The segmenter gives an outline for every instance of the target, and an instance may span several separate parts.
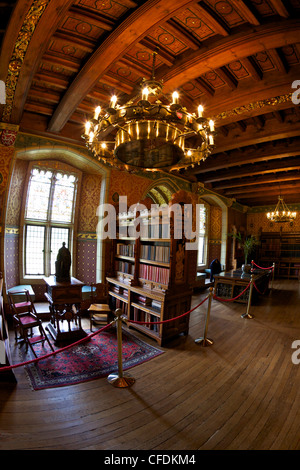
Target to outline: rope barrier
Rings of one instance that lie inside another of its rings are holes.
[[[80,344],[90,339],[94,336],[102,332],[109,327],[114,323],[116,323],[117,319],[115,319],[107,325],[93,333],[92,333],[81,339],[76,342],[72,343],[71,344],[57,350],[42,356],[20,363],[8,366],[2,367],[0,368],[0,372],[7,371],[16,368],[34,363],[44,359],[48,358]],[[130,323],[147,324],[158,324],[165,323],[171,321],[176,320],[190,313],[196,309],[200,306],[207,300],[209,296],[207,296],[204,300],[190,310],[179,316],[166,320],[159,322],[141,322],[129,320]]]
[[[252,260],[251,263],[254,264],[257,268],[265,270],[272,270],[274,269],[274,265],[273,265],[269,267],[262,267],[258,265]]]
[[[114,320],[107,325],[106,325],[102,328],[91,334],[77,341],[57,350],[42,356],[38,357],[34,359],[30,360],[20,363],[8,366],[3,367],[0,368],[0,372],[6,371],[12,369],[22,366],[28,365],[39,361],[62,352],[68,349],[84,342],[88,340],[97,334],[98,334],[106,329],[116,322],[116,320]]]
[[[267,290],[268,286],[267,284],[266,287],[264,291],[262,292],[259,290],[254,281],[253,284],[253,285],[258,293],[262,295],[264,295]]]
[[[196,306],[194,307],[190,310],[176,317],[175,317],[165,320],[158,322],[150,322],[140,321],[128,320],[129,323],[142,324],[146,324],[144,325],[150,324],[154,324],[156,325],[166,323],[175,320],[179,319],[195,310],[196,309],[204,303],[209,297],[208,295],[203,301]]]
[[[216,296],[216,294],[214,295],[214,299],[225,302],[231,302],[237,299],[244,294],[249,287],[250,287],[251,281],[250,281],[247,287],[239,294],[235,297],[230,299],[226,299],[222,298]]]
[[[225,302],[231,302],[236,300],[244,294],[250,286],[251,290],[249,298],[250,300],[253,285],[260,294],[265,294],[260,292],[253,280],[253,276],[251,274],[251,280],[245,289],[235,297],[230,299],[224,299],[212,294],[212,288],[210,288],[210,294],[197,305],[188,311],[176,317],[175,317],[157,322],[152,322],[138,321],[127,319],[128,323],[149,325],[153,324],[157,325],[177,320],[192,312],[202,305],[205,301],[209,299],[209,304],[206,319],[204,337],[201,338],[195,341],[200,343],[205,346],[209,344],[213,344],[213,341],[206,338],[209,317],[212,298]],[[104,331],[118,321],[118,343],[120,343],[121,333],[122,311],[117,308],[118,313],[117,318],[104,327],[69,345],[47,354],[24,362],[3,367],[0,368],[0,372],[6,371],[31,364],[55,355],[91,339],[94,336]],[[128,377],[128,380],[123,377],[122,366],[120,356],[119,358],[119,376],[114,376],[110,383],[116,383],[121,387],[129,386],[128,383],[134,383],[134,378],[131,382]],[[261,269],[270,269],[272,268],[262,268],[252,261],[254,265]],[[119,357],[121,353],[120,351],[121,347],[119,347]],[[248,318],[253,318],[247,313]],[[272,270],[275,268],[273,263]],[[249,300],[248,302],[248,310],[249,308]]]

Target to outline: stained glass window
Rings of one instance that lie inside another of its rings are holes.
[[[49,201],[51,186],[52,172],[37,169],[33,169],[32,174],[30,179],[28,195],[26,210],[26,218],[30,219],[43,220],[47,220],[48,209],[49,205]]]
[[[52,221],[70,223],[72,220],[73,202],[74,198],[75,182],[75,177],[72,175],[64,175],[61,173],[56,174],[56,179],[54,187],[54,193],[52,205],[51,218]]]
[[[77,180],[76,175],[57,170],[49,169],[33,168],[30,174],[25,212],[25,267],[24,271],[26,275],[45,275],[47,276],[55,274],[55,263],[58,251],[61,248],[63,241],[70,250],[71,237],[73,226],[76,189]]]

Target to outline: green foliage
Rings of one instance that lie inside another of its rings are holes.
[[[247,236],[244,240],[240,232],[236,233],[232,233],[229,235],[238,240],[239,243],[244,252],[245,260],[245,264],[246,266],[248,260],[248,256],[252,253],[257,245],[259,245],[259,242],[253,235]]]

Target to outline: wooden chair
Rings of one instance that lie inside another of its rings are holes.
[[[24,342],[26,345],[26,352],[28,352],[28,345],[36,358],[37,356],[32,346],[40,341],[44,344],[46,340],[53,352],[54,350],[48,338],[42,325],[42,321],[38,318],[37,313],[28,290],[24,290],[20,291],[17,291],[13,293],[8,293],[9,304],[12,312],[14,325],[16,342]],[[14,297],[21,294],[25,294],[25,298],[23,302],[15,302]],[[35,336],[34,331],[36,326],[40,334],[36,335]],[[18,331],[20,335],[18,338]]]
[[[92,283],[91,286],[91,294],[90,298],[91,304],[88,310],[89,315],[90,319],[90,331],[92,331],[93,322],[100,324],[108,324],[110,315],[111,314],[111,310],[108,304],[108,289],[107,285],[100,283]]]

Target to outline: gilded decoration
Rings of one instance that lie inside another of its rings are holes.
[[[36,27],[40,18],[44,12],[50,0],[34,0],[26,16],[23,24],[19,32],[15,45],[14,50],[9,63],[7,79],[6,80],[6,104],[4,108],[2,119],[3,121],[8,122],[10,118],[13,106],[14,96],[21,68],[23,64],[26,52]]]
[[[19,127],[18,125],[3,123],[5,122],[0,122],[0,146],[11,147],[9,146],[14,146],[18,133]]]
[[[0,185],[0,194],[3,194],[6,189],[8,181],[9,172],[11,161],[13,157],[14,153],[14,148],[12,147],[1,147],[0,145],[0,171],[2,178]]]
[[[291,101],[292,93],[287,94],[283,95],[263,100],[260,100],[253,103],[235,108],[231,110],[225,111],[215,116],[214,116],[213,120],[216,121],[220,119],[223,119],[238,115],[258,109],[260,109],[266,106],[274,106]]]

